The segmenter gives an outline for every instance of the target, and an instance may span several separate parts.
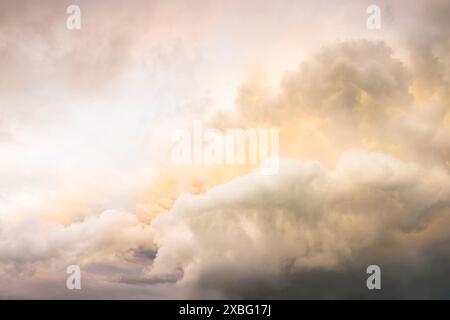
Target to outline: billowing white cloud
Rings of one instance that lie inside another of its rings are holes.
[[[450,209],[450,177],[443,167],[424,168],[417,164],[404,162],[386,155],[353,150],[345,153],[332,171],[313,161],[301,162],[294,160],[285,160],[281,162],[279,175],[268,177],[252,173],[217,187],[200,196],[183,196],[178,199],[170,213],[158,216],[152,224],[156,243],[159,247],[157,257],[150,271],[150,276],[183,271],[179,284],[183,287],[201,295],[210,290],[221,296],[231,287],[244,289],[248,281],[268,282],[312,269],[338,269],[354,261],[359,251],[382,244],[396,232],[404,233],[427,232],[428,225],[439,212]],[[402,242],[392,259],[400,259],[409,244],[393,237],[394,246]]]
[[[199,0],[187,5],[182,1],[116,1],[113,5],[87,0],[81,0],[82,30],[72,32],[65,28],[67,1],[45,0],[40,2],[3,0],[0,4],[0,243],[0,297],[179,297],[221,297],[296,296],[298,291],[325,292],[314,281],[316,274],[337,277],[362,270],[369,262],[392,266],[387,284],[411,282],[399,268],[404,265],[425,266],[417,272],[427,276],[434,261],[442,262],[431,283],[421,279],[426,297],[442,297],[441,286],[448,255],[450,137],[449,47],[449,1],[417,1],[381,2],[382,22],[380,31],[365,29],[367,0],[344,4],[321,0],[313,2],[211,2]],[[264,177],[246,167],[173,167],[169,164],[172,130],[190,127],[195,120],[217,129],[275,127],[280,128],[280,151],[283,157],[279,175]],[[86,290],[77,293],[64,290],[66,265],[80,264]],[[401,298],[408,290],[386,290]],[[353,288],[352,296],[361,297],[361,289]],[[335,297],[348,297],[337,289]]]

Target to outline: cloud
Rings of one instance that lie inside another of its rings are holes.
[[[446,53],[450,48],[450,42],[448,37],[450,26],[449,20],[447,18],[450,13],[450,5],[447,1],[435,0],[431,4],[425,1],[419,1],[414,5],[409,5],[405,2],[395,4],[396,10],[401,10],[405,13],[397,17],[397,27],[394,32],[399,33],[399,37],[403,45],[409,49],[412,69],[416,76],[414,84],[420,98],[426,100],[436,96],[437,95],[446,96],[447,102],[449,97],[448,87],[450,79],[450,67]]]
[[[322,116],[335,117],[334,121],[354,126],[360,121],[377,121],[380,116],[391,108],[404,108],[410,100],[408,91],[409,79],[408,74],[401,61],[392,57],[392,51],[384,42],[375,42],[364,40],[355,40],[341,43],[327,47],[310,59],[300,64],[298,71],[287,73],[280,84],[281,93],[271,105],[264,101],[264,95],[252,94],[252,88],[243,87],[237,100],[240,116],[249,121],[282,123],[288,121],[294,121],[304,113]]]
[[[221,297],[227,296],[229,290],[239,297],[251,283],[271,287],[288,277],[315,270],[334,271],[358,264],[358,257],[362,251],[369,249],[374,252],[390,240],[394,249],[387,260],[376,255],[372,255],[372,260],[382,262],[403,260],[409,247],[408,239],[418,233],[426,234],[435,216],[443,212],[450,213],[450,178],[447,172],[441,168],[425,168],[413,163],[406,163],[386,155],[361,151],[348,151],[342,156],[334,170],[328,170],[315,161],[300,162],[293,160],[282,160],[279,175],[272,177],[259,176],[256,172],[236,179],[212,189],[200,196],[183,196],[178,199],[170,213],[158,216],[152,223],[156,243],[159,247],[156,259],[150,271],[150,275],[159,275],[184,270],[178,284],[192,294],[203,297],[211,293]],[[398,239],[397,232],[407,239]]]
[[[232,116],[226,118],[221,112],[212,122],[223,127],[240,125],[244,127],[275,125],[281,127],[281,143],[284,156],[309,159],[303,162],[282,160],[279,176],[262,177],[253,172],[211,189],[202,195],[179,197],[169,214],[158,216],[152,223],[158,248],[157,257],[149,271],[150,277],[179,276],[178,285],[189,297],[307,297],[310,289],[315,297],[369,297],[364,285],[344,286],[344,281],[364,283],[365,268],[372,263],[383,265],[387,274],[387,291],[378,297],[445,297],[447,288],[443,285],[429,291],[427,283],[438,283],[444,272],[429,275],[425,260],[434,265],[440,261],[447,265],[446,252],[439,243],[448,243],[448,228],[437,226],[448,222],[450,200],[448,167],[449,153],[447,138],[450,132],[446,117],[449,111],[445,93],[426,100],[414,85],[423,75],[410,65],[416,63],[414,59],[404,62],[394,56],[393,51],[385,42],[361,40],[340,43],[325,48],[312,58],[303,62],[297,71],[286,74],[281,81],[279,93],[273,94],[258,83],[243,84]],[[402,274],[412,259],[415,266],[409,275]],[[415,295],[411,293],[412,287],[405,283],[420,281]],[[318,282],[322,276],[330,282],[330,288]]]
[[[319,0],[315,4],[283,2],[210,3],[200,0],[187,6],[181,1],[115,1],[113,5],[82,0],[82,30],[73,33],[65,28],[67,1],[1,1],[0,6],[0,285],[0,297],[127,297],[228,297],[371,298],[364,287],[365,267],[373,263],[382,265],[385,292],[376,297],[444,297],[448,256],[450,133],[448,6],[446,0],[382,3],[382,30],[373,32],[365,28],[367,1],[342,5]],[[188,166],[175,168],[167,162],[174,128],[188,128],[197,120],[217,129],[279,127],[282,162],[279,175],[270,178],[258,175],[251,166],[233,167]],[[86,291],[78,293],[64,291],[66,265],[81,264]]]
[[[151,262],[151,259],[138,259],[135,253],[153,249],[150,230],[147,225],[140,223],[135,214],[113,210],[109,210],[97,215],[87,217],[83,220],[66,226],[57,223],[47,222],[33,215],[3,214],[0,218],[0,259],[1,263],[0,274],[1,282],[12,282],[10,294],[25,281],[31,281],[38,279],[52,281],[59,279],[64,284],[65,268],[71,264],[78,264],[85,272],[82,276],[98,278],[94,281],[100,281],[109,277],[106,266],[110,265],[117,269],[123,268],[122,272],[129,272],[134,269],[142,269],[145,264]],[[98,270],[92,267],[99,263],[105,264]],[[42,290],[42,297],[50,294],[47,290]]]
[[[449,159],[450,151],[447,138],[450,137],[448,87],[442,78],[436,77],[443,89],[425,99],[422,91],[417,89],[416,82],[424,80],[422,73],[416,72],[416,59],[402,60],[396,57],[393,48],[383,41],[371,41],[362,39],[342,42],[324,47],[315,55],[301,63],[297,70],[285,73],[280,81],[278,90],[275,94],[259,81],[251,81],[242,85],[236,100],[236,108],[227,114],[218,113],[212,119],[212,124],[219,127],[239,126],[243,127],[274,126],[280,127],[282,155],[305,159],[316,159],[333,166],[340,154],[349,148],[361,148],[388,153],[405,160],[424,162],[428,161],[446,163]],[[412,57],[415,50],[412,46]]]

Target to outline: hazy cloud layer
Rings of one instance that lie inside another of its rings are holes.
[[[366,30],[367,2],[291,1],[264,2],[176,1],[78,1],[82,11],[82,29],[70,32],[65,27],[67,1],[0,1],[0,298],[173,298],[184,297],[221,298],[441,298],[449,296],[450,156],[450,30],[448,1],[381,1],[382,29]],[[193,120],[218,129],[273,127],[280,128],[281,165],[277,176],[261,176],[252,166],[173,166],[170,162],[171,135],[176,128],[192,128]],[[383,290],[374,294],[365,288],[365,269],[370,263],[382,266]],[[82,291],[67,291],[65,268],[74,263],[82,268]]]

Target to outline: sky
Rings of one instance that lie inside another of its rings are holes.
[[[450,65],[450,3],[444,0],[354,1],[298,1],[116,0],[112,1],[0,0],[0,298],[41,299],[177,299],[188,298],[363,299],[450,298]],[[276,129],[279,134],[276,174],[263,175],[256,164],[194,163],[179,165],[171,157],[176,132],[191,133],[197,123],[217,134],[236,128],[244,130]],[[382,273],[382,290],[366,289],[366,267],[378,264]],[[71,264],[81,267],[81,290],[68,290],[66,270]],[[80,29],[68,29],[69,5],[80,7]],[[380,29],[367,27],[369,5],[380,8]]]

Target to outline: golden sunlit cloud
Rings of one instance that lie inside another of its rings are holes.
[[[371,264],[379,264],[389,280],[384,297],[443,298],[447,293],[445,268],[449,266],[450,171],[450,6],[448,1],[379,1],[380,21],[371,21],[370,1],[331,2],[327,1],[190,1],[115,1],[113,5],[98,1],[78,0],[81,20],[68,29],[67,21],[77,10],[67,13],[68,1],[0,1],[0,242],[0,298],[249,298],[370,297],[370,292],[357,287],[353,277]],[[246,132],[276,132],[276,140],[246,140],[245,163],[226,163],[225,133],[232,128]],[[173,139],[175,133],[187,132],[191,162],[179,164],[171,156],[177,146]],[[223,162],[195,161],[196,148],[212,150],[210,140],[218,141]],[[80,266],[83,290],[66,290],[67,266]],[[262,150],[264,146],[277,159],[275,171],[265,176]],[[323,275],[333,278],[331,288],[317,280]],[[194,132],[198,122],[204,127],[199,139]],[[431,274],[427,266],[438,262],[439,266]],[[248,160],[258,151],[257,163]],[[417,283],[418,289],[412,290],[408,283]]]

